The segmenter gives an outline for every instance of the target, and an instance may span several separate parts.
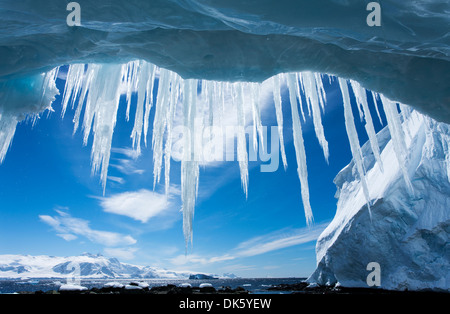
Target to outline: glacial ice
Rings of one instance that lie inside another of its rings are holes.
[[[405,120],[397,126],[412,136],[404,136],[405,158],[401,161],[397,159],[396,145],[389,127],[385,127],[377,135],[381,150],[381,158],[385,168],[381,170],[368,142],[361,147],[367,172],[367,179],[373,202],[371,213],[367,210],[365,197],[360,188],[360,179],[355,170],[356,164],[354,160],[337,175],[334,181],[337,187],[337,211],[333,220],[319,237],[316,246],[317,268],[307,281],[325,285],[339,284],[348,287],[367,287],[366,279],[369,274],[365,267],[371,262],[377,262],[381,269],[381,284],[379,288],[401,290],[440,289],[448,291],[450,284],[448,245],[449,241],[450,201],[450,182],[446,170],[449,166],[450,129],[447,124],[437,122],[415,111],[407,111],[405,115]],[[402,167],[410,174],[411,182],[405,181]],[[414,195],[409,194],[410,184],[414,187]]]
[[[71,28],[66,25],[67,10],[56,0],[41,1],[1,1],[0,12],[4,32],[0,32],[0,80],[37,75],[65,64],[94,64],[114,62],[125,63],[135,60],[145,60],[158,66],[175,72],[185,79],[191,78],[233,82],[238,81],[261,82],[279,73],[306,72],[325,73],[357,81],[365,88],[383,94],[389,98],[412,106],[440,121],[450,122],[450,112],[448,108],[449,54],[448,27],[450,18],[448,14],[450,4],[444,0],[417,1],[413,3],[384,0],[382,6],[382,27],[369,27],[366,23],[366,3],[356,0],[325,0],[316,3],[308,0],[284,1],[262,0],[256,7],[251,1],[231,0],[196,1],[176,0],[132,0],[128,1],[110,0],[107,7],[91,1],[79,0],[82,12],[81,26]]]

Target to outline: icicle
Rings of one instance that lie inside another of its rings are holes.
[[[300,86],[299,79],[300,81],[299,75],[301,75],[301,73],[296,73],[295,76],[296,76],[295,81],[296,91],[297,99],[298,99],[301,112],[303,120],[304,121],[306,121],[304,112],[303,108],[303,104],[301,95],[300,90]]]
[[[257,116],[256,110],[255,99],[254,95],[253,84],[247,86],[250,88],[250,92],[248,93],[250,98],[250,102],[252,117],[252,138],[251,140],[253,145],[253,149],[256,153],[258,148],[258,144],[257,137],[258,139],[257,125],[257,119],[256,114]],[[249,146],[249,151],[250,149],[250,144]]]
[[[402,172],[405,183],[411,195],[414,195],[414,191],[409,176],[406,166],[406,159],[407,153],[406,146],[404,140],[404,135],[398,112],[396,103],[385,97],[384,95],[380,94],[381,99],[383,106],[387,122],[388,128],[390,132],[392,140],[394,151],[400,168]]]
[[[126,95],[127,106],[126,113],[126,121],[129,121],[129,116],[131,101],[132,93],[136,90],[137,86],[138,77],[139,61],[132,61],[127,64],[128,72],[127,70],[128,75],[126,77],[127,92]]]
[[[79,121],[81,113],[88,91],[96,73],[96,70],[99,68],[96,66],[92,66],[88,64],[85,73],[83,77],[82,88],[80,96],[77,103],[77,107],[75,113],[73,121],[74,125],[73,134],[75,134],[77,130],[79,125]]]
[[[102,65],[97,74],[95,85],[95,89],[99,90],[94,100],[96,104],[93,108],[93,115],[95,115],[95,119],[93,127],[93,133],[94,137],[93,141],[91,154],[92,164],[92,172],[95,173],[101,168],[100,177],[103,187],[103,192],[105,192],[112,140],[120,97],[120,90],[121,76],[123,67],[120,65]],[[93,94],[91,88],[89,95]]]
[[[370,145],[381,171],[383,172],[383,164],[381,159],[379,146],[378,141],[374,127],[372,117],[368,105],[366,95],[366,91],[357,81],[350,80],[350,84],[353,90],[356,100],[358,107],[361,106],[363,111],[363,117],[365,114],[365,127],[367,134],[369,138]]]
[[[132,147],[136,150],[137,156],[141,154],[141,149],[140,145],[142,132],[143,128],[145,92],[147,83],[146,79],[149,75],[148,70],[148,66],[146,62],[140,61],[138,71],[136,83],[138,87],[138,92],[137,90],[138,97],[136,105],[136,110],[133,129],[131,135],[132,143]]]
[[[310,225],[313,223],[313,217],[312,210],[310,204],[309,197],[308,176],[306,159],[306,155],[300,120],[297,105],[296,97],[294,92],[295,88],[295,76],[292,74],[288,74],[287,79],[288,86],[290,97],[291,113],[292,117],[293,129],[294,145],[296,153],[297,169],[298,174],[301,186],[301,195],[307,224]]]
[[[329,153],[327,140],[325,138],[324,131],[322,123],[320,108],[320,102],[319,97],[317,91],[316,81],[313,73],[309,72],[301,73],[303,87],[307,101],[312,109],[313,117],[313,121],[315,132],[323,151],[325,158],[328,164]]]
[[[184,125],[187,130],[189,130],[189,134],[185,134],[184,156],[181,162],[181,190],[183,218],[183,230],[186,246],[186,250],[190,241],[192,246],[193,237],[193,222],[195,206],[195,202],[198,190],[199,168],[198,162],[195,158],[195,129],[194,125],[196,114],[197,80],[193,79],[184,80],[183,109]]]
[[[286,171],[287,165],[287,161],[285,152],[283,132],[283,122],[282,101],[280,91],[281,87],[280,86],[280,77],[279,75],[275,75],[272,79],[273,87],[273,94],[275,107],[276,111],[276,115],[280,145],[280,149],[284,168]]]
[[[85,66],[84,64],[74,64],[69,66],[66,78],[66,83],[62,99],[62,111],[61,116],[64,117],[70,99],[72,99],[72,103],[71,107],[73,108],[74,103],[78,95],[83,84],[82,84],[84,76]]]
[[[254,132],[253,137],[255,153],[257,150],[257,142],[256,138],[255,129],[258,134],[259,138],[259,142],[261,146],[261,150],[264,151],[265,149],[264,144],[263,129],[261,117],[260,104],[260,93],[261,85],[258,83],[252,83],[251,86],[252,112],[253,116]]]
[[[152,64],[149,64],[149,77],[147,81],[146,94],[145,110],[144,117],[144,124],[143,128],[144,136],[144,141],[146,147],[147,145],[147,138],[149,122],[149,117],[151,109],[153,105],[153,91],[155,78],[156,66]]]
[[[18,119],[14,116],[4,114],[0,113],[0,164],[2,164],[8,150],[10,146],[16,130],[16,127],[18,123]]]
[[[166,127],[167,131],[167,135],[164,152],[165,172],[165,192],[167,196],[169,192],[170,182],[170,160],[172,155],[171,151],[172,147],[172,127],[175,113],[175,109],[178,102],[180,87],[180,77],[174,73],[173,78],[171,82],[171,87],[169,107],[167,114],[167,125]]]
[[[318,73],[314,73],[315,84],[316,84],[318,92],[319,98],[319,102],[323,113],[325,112],[326,94],[324,89],[321,75]]]
[[[306,93],[305,87],[305,83],[303,78],[303,74],[305,73],[300,72],[296,74],[299,82],[299,86],[305,95],[306,101],[306,106],[308,110],[308,116],[311,117],[311,113],[312,111],[311,106],[311,102],[309,101],[308,100]],[[302,111],[303,113],[303,109],[301,107]],[[298,95],[300,95],[299,93]]]
[[[248,156],[246,147],[245,124],[244,102],[243,91],[243,83],[235,83],[233,85],[235,97],[233,97],[235,101],[235,105],[237,110],[237,122],[238,126],[237,133],[237,157],[240,169],[241,181],[244,192],[247,198],[248,194]]]
[[[89,81],[89,85],[85,87],[88,92],[87,95],[85,108],[84,113],[83,126],[83,145],[87,146],[87,144],[91,129],[95,111],[98,104],[97,100],[99,97],[101,82],[99,82],[100,79],[98,74],[101,68],[100,65],[95,64],[90,66],[90,74],[91,80]]]
[[[154,166],[153,164],[154,189],[158,182],[159,184],[162,165],[163,151],[163,143],[165,128],[166,128],[167,118],[168,103],[170,102],[170,84],[172,72],[161,68],[158,87],[158,91],[156,103],[155,108],[155,115],[153,123],[153,135],[152,140],[153,158]]]
[[[213,103],[214,99],[214,83],[211,81],[205,81],[207,82],[206,87],[207,92],[206,95],[206,101],[208,105],[208,126],[213,126],[214,114],[214,107]]]
[[[365,176],[365,172],[362,155],[359,142],[357,131],[354,122],[354,117],[352,111],[349,95],[348,85],[346,80],[339,78],[339,83],[343,99],[344,108],[345,124],[348,137],[352,154],[361,182],[364,195],[365,196],[370,215],[371,215],[370,206],[370,198],[366,180]]]
[[[380,124],[383,125],[383,121],[382,121],[378,106],[377,99],[377,93],[376,93],[372,91],[371,93],[372,95],[373,101],[376,111]],[[379,96],[378,97],[379,99]]]

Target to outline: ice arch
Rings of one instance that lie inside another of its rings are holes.
[[[365,88],[381,93],[390,98],[410,105],[439,121],[450,122],[449,95],[448,82],[450,78],[448,25],[450,5],[446,0],[418,1],[414,3],[382,0],[382,27],[369,27],[366,23],[366,2],[358,0],[324,0],[319,2],[280,0],[243,1],[237,0],[175,0],[129,1],[109,0],[101,2],[80,0],[82,15],[82,27],[67,27],[66,22],[66,3],[56,0],[1,1],[0,12],[3,31],[0,35],[0,82],[11,78],[45,72],[63,64],[82,63],[126,62],[136,59],[146,60],[160,67],[174,71],[184,78],[205,79],[223,81],[262,81],[278,73],[306,71],[325,73],[360,82]]]

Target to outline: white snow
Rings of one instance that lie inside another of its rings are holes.
[[[22,255],[6,255],[0,255],[0,278],[66,278],[69,280],[72,278],[78,279],[79,278],[134,278],[138,277],[147,278],[161,278],[184,279],[189,277],[190,271],[183,272],[157,268],[148,266],[144,266],[122,263],[115,259],[107,258],[100,255],[85,254],[78,256],[66,256],[68,257],[39,255],[40,256]],[[116,285],[121,283],[111,282],[108,285]],[[80,267],[75,266],[80,265]]]
[[[88,288],[83,286],[71,284],[64,284],[59,287],[59,291],[87,291],[88,289]]]
[[[124,289],[127,290],[142,290],[143,288],[139,286],[127,284],[128,285],[125,285]]]
[[[202,288],[213,287],[211,283],[201,283],[199,286],[199,288]]]
[[[122,283],[114,281],[115,282],[109,282],[104,284],[103,287],[108,288],[119,288],[119,289],[124,287],[124,285]]]

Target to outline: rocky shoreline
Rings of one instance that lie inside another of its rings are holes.
[[[306,282],[301,282],[293,284],[282,284],[267,288],[270,291],[291,291],[292,294],[336,294],[369,295],[440,295],[438,294],[446,295],[450,295],[450,293],[443,291],[426,290],[414,291],[410,291],[406,290],[402,291],[389,290],[377,288],[356,288],[344,287],[336,285],[330,286],[325,286],[314,284],[310,284]]]
[[[96,287],[89,288],[78,286],[61,286],[59,290],[52,290],[44,291],[40,290],[34,291],[19,291],[18,294],[33,294],[37,295],[44,294],[141,294],[164,295],[190,295],[213,294],[230,294],[245,295],[251,292],[242,287],[232,288],[228,286],[222,286],[216,289],[211,284],[203,284],[193,287],[189,284],[179,285],[168,284],[164,286],[160,286],[150,287],[146,284],[142,282],[131,282],[128,284],[107,284],[100,288]],[[313,284],[309,284],[305,281],[292,284],[281,284],[266,288],[268,293],[274,294],[282,292],[292,294],[307,294],[360,295],[415,295],[419,296],[430,295],[443,295],[448,296],[450,293],[443,291],[422,290],[420,291],[397,291],[374,288],[351,288],[339,286],[324,286]]]
[[[100,288],[96,287],[81,289],[82,287],[75,286],[73,289],[65,289],[42,291],[43,290],[33,291],[19,291],[18,294],[156,294],[166,294],[170,295],[179,294],[246,294],[250,293],[242,287],[233,288],[227,287],[221,287],[217,289],[209,285],[196,287],[196,286],[193,287],[189,285],[179,286],[168,284],[165,286],[158,286],[152,287],[144,286],[137,282],[130,282],[130,284],[118,286],[104,286]]]

